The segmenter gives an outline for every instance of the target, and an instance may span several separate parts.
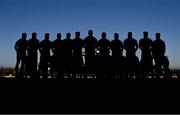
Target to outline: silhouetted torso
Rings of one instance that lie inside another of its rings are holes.
[[[14,46],[17,53],[17,55],[22,56],[26,56],[27,44],[27,40],[22,38],[20,39],[16,42],[15,46]]]
[[[63,52],[63,41],[60,39],[56,39],[55,42],[54,40],[52,44],[53,50],[54,55],[60,57],[58,56],[62,56]]]
[[[165,54],[165,50],[166,50],[165,46],[165,42],[163,40],[159,39],[158,39],[154,41],[153,44],[153,54],[154,58],[156,58],[160,57],[160,58],[164,56]]]
[[[73,56],[78,57],[82,57],[82,52],[83,44],[83,40],[80,38],[76,38],[74,39],[73,40]]]
[[[90,56],[94,56],[95,54],[95,50],[97,47],[96,48],[97,44],[97,39],[96,38],[92,36],[89,36],[85,38],[84,42],[85,50],[85,54]]]
[[[152,45],[153,43],[151,39],[147,38],[144,38],[139,41],[139,46],[142,51],[142,58],[147,57],[151,57]]]
[[[137,55],[136,54],[137,49],[138,47],[137,40],[136,40],[132,38],[128,38],[124,41],[124,45],[126,52],[126,56],[129,57]]]
[[[39,40],[38,39],[34,39],[30,38],[32,39],[28,40],[28,56],[33,57],[37,59],[37,52],[39,48]]]
[[[42,56],[46,58],[49,58],[50,56],[50,50],[52,46],[52,45],[51,41],[47,40],[44,40],[40,42],[40,49],[39,47],[41,55]]]
[[[115,39],[111,41],[111,45],[112,55],[114,57],[118,57],[122,56],[123,46],[122,40],[121,42],[119,39]]]
[[[67,38],[63,40],[63,44],[64,48],[63,46],[64,52],[64,56],[66,56],[68,58],[72,57],[72,40],[68,38],[67,40]]]
[[[109,56],[109,52],[111,51],[109,51],[110,45],[110,41],[108,39],[104,38],[103,38],[99,40],[98,45],[101,57],[102,56]]]

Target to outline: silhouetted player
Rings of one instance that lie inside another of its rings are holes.
[[[61,38],[61,33],[57,33],[57,38],[52,44],[52,50],[53,54],[54,54],[52,59],[51,62],[52,62],[51,71],[56,72],[57,72],[57,76],[58,78],[62,78],[63,74],[63,51],[64,53],[63,48],[63,40]]]
[[[93,31],[91,30],[88,31],[88,35],[84,40],[85,54],[85,63],[87,70],[88,73],[95,73],[95,66],[96,60],[95,51],[97,48],[97,40],[93,35]]]
[[[68,33],[67,32],[66,37],[63,41],[63,47],[64,53],[63,57],[64,63],[63,62],[64,72],[68,74],[69,77],[72,77],[70,75],[72,71],[72,44],[71,35],[72,34]]]
[[[44,40],[40,42],[39,50],[41,55],[40,54],[40,58],[39,71],[42,76],[43,80],[44,79],[48,78],[48,70],[50,59],[50,50],[52,46],[52,44],[50,40],[49,39],[49,33],[46,33],[45,35],[45,39]]]
[[[80,37],[80,32],[76,32],[75,35],[76,36],[74,40],[73,38],[73,71],[76,77],[76,74],[81,74],[82,72],[83,61],[82,56],[83,41]],[[82,76],[80,75],[79,75],[80,77]]]
[[[102,33],[102,37],[98,42],[99,56],[98,60],[99,66],[98,71],[99,71],[101,75],[99,77],[101,78],[108,77],[109,73],[109,68],[110,60],[109,62],[110,58],[109,54],[110,52],[110,42],[106,37],[106,33],[104,32]]]
[[[147,72],[151,72],[152,75],[153,69],[153,62],[152,58],[153,60],[152,55],[152,47],[153,43],[151,39],[149,38],[148,37],[148,32],[143,32],[144,38],[140,39],[139,44],[139,48],[140,48],[142,53],[141,56],[141,61],[140,61],[142,73],[143,73],[143,77],[146,77]]]
[[[26,41],[27,34],[26,33],[22,33],[22,38],[18,40],[15,44],[14,49],[16,50],[17,56],[16,58],[17,60],[15,67],[16,78],[17,77],[19,76],[18,72],[19,74],[19,70],[18,67],[19,69],[19,65],[21,62],[20,72],[20,76],[23,75],[24,70],[26,65],[25,66],[26,61],[26,57],[27,43],[27,39]]]
[[[114,34],[114,38],[111,42],[110,48],[111,48],[112,53],[111,64],[111,68],[112,66],[111,71],[113,76],[121,76],[119,75],[123,73],[124,71],[125,73],[125,63],[126,65],[125,57],[122,55],[123,53],[124,46],[121,40],[119,40],[119,35],[120,34],[116,33]]]
[[[37,34],[36,33],[32,33],[32,38],[28,40],[28,73],[30,74],[31,78],[36,79],[38,75],[37,70],[38,55],[39,44],[39,40],[35,37],[37,37]]]
[[[161,33],[156,33],[156,39],[153,43],[153,55],[155,62],[155,69],[157,73],[157,76],[159,76],[163,74],[163,72],[162,74],[164,62],[165,56],[165,52],[166,50],[165,43],[162,39],[161,41],[160,34]]]
[[[136,55],[136,52],[138,48],[138,46],[137,39],[136,41],[133,37],[132,39],[132,32],[129,32],[128,34],[128,38],[124,41],[124,45],[126,52],[127,66],[127,68],[129,72],[130,77],[134,76],[137,72],[138,70],[139,59],[138,58]]]

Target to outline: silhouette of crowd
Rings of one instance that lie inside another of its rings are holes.
[[[155,34],[156,39],[153,42],[148,36],[148,32],[143,32],[143,38],[138,41],[133,38],[133,33],[128,31],[127,39],[124,40],[124,42],[120,40],[118,32],[114,34],[114,38],[111,42],[107,37],[104,31],[99,41],[93,35],[93,30],[88,30],[88,36],[83,40],[80,32],[75,32],[75,38],[71,40],[71,33],[67,33],[65,39],[62,39],[61,33],[57,33],[57,38],[52,43],[49,39],[49,33],[45,33],[44,40],[40,41],[37,38],[37,34],[32,32],[32,37],[27,41],[27,34],[22,32],[22,38],[17,41],[14,47],[17,53],[17,60],[15,68],[16,78],[18,79],[25,78],[29,76],[32,79],[46,79],[50,76],[51,78],[62,79],[68,78],[70,79],[74,79],[78,78],[83,79],[91,78],[103,80],[101,79],[146,79],[148,76],[154,78],[158,79],[162,76],[166,78],[170,77],[169,60],[165,54],[166,50],[165,43],[161,38],[160,33]],[[141,51],[141,60],[136,56],[136,52],[139,48]],[[38,55],[40,52],[40,60],[38,64]],[[125,57],[123,54],[123,50],[127,51],[126,52]],[[19,68],[20,62],[21,63],[20,70]]]

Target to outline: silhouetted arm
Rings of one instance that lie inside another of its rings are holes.
[[[163,52],[165,55],[166,50],[166,46],[164,41],[163,46]]]
[[[27,39],[27,48],[26,46],[27,49],[27,53],[29,50],[29,41]]]
[[[112,49],[112,41],[110,41],[110,46],[109,47],[111,51]]]
[[[82,44],[84,45],[82,45],[84,49],[85,47],[86,49],[86,38],[85,38]]]
[[[38,45],[37,49],[38,48],[40,53],[42,53],[42,42],[39,43],[38,41],[37,47]]]
[[[94,47],[98,49],[99,51],[100,49],[100,43],[101,45],[100,41],[97,41],[97,42]]]
[[[125,39],[124,44],[124,48],[127,52],[128,49],[127,44]]]
[[[94,38],[94,49],[98,48],[98,42],[96,38]]]
[[[142,43],[140,39],[139,43],[139,47],[142,51]]]
[[[125,47],[124,46],[122,42],[120,42],[120,51],[122,52]]]
[[[111,43],[108,39],[108,47],[109,51],[111,48],[110,47]]]
[[[135,50],[136,52],[138,48],[138,44],[136,40],[135,46]]]
[[[53,46],[51,49],[53,53],[54,55],[55,53],[55,48]]]
[[[55,43],[53,41],[51,44],[51,49],[54,55],[56,49],[55,48]]]
[[[14,48],[16,52],[18,49],[18,40],[15,44]]]

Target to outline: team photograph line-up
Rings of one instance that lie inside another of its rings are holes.
[[[165,42],[161,38],[161,33],[155,33],[155,41],[151,40],[148,36],[148,32],[143,32],[142,38],[138,41],[133,38],[133,33],[128,31],[127,38],[122,42],[118,33],[114,33],[114,38],[110,42],[106,36],[106,32],[102,32],[100,40],[97,40],[93,35],[93,30],[89,30],[86,38],[82,39],[80,31],[75,33],[75,38],[71,39],[71,33],[67,33],[65,39],[62,39],[61,33],[57,33],[57,37],[55,41],[50,41],[49,38],[50,34],[45,32],[44,40],[40,41],[37,38],[37,33],[32,33],[32,37],[27,41],[27,33],[22,33],[22,37],[16,42],[14,47],[17,55],[16,59],[17,59],[15,67],[15,79],[46,79],[50,78],[57,79],[96,79],[100,80],[107,79],[149,79],[147,78],[156,79],[168,79],[172,76],[169,67],[169,61],[166,55],[166,49]],[[141,52],[141,56],[140,60],[137,55],[136,57],[136,52],[139,48]],[[126,51],[124,56],[123,51]]]

